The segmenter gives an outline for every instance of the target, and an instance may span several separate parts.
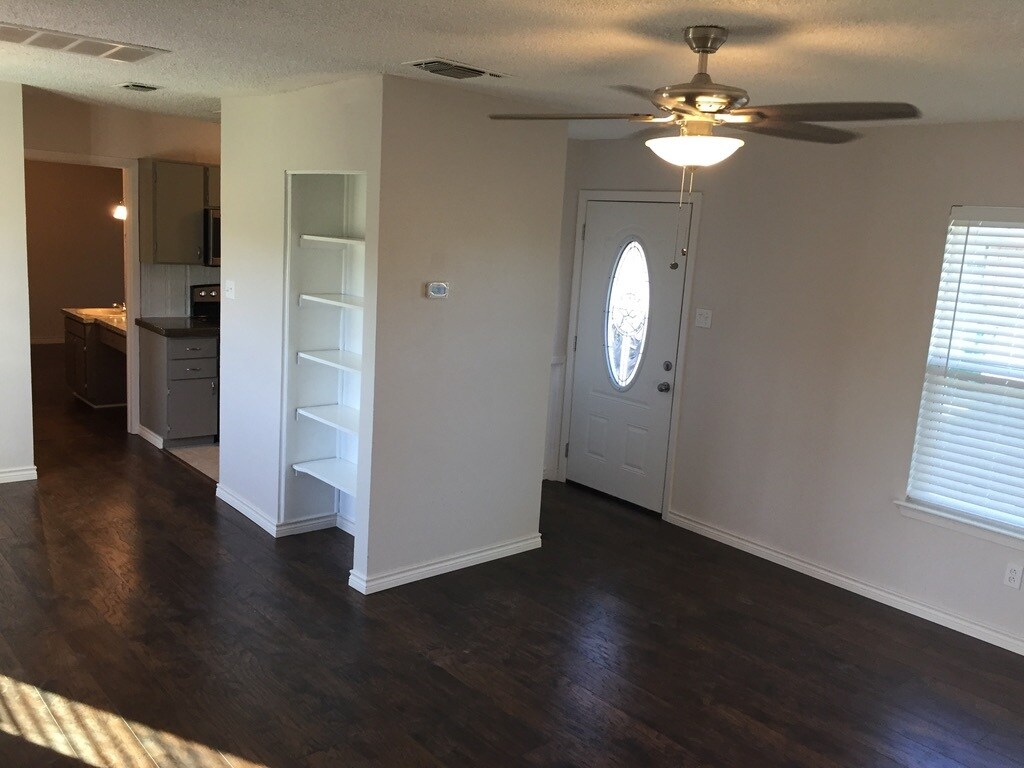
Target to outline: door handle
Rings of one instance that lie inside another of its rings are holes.
[[[664,393],[670,391],[671,387],[670,382],[662,382],[657,385],[657,391]]]

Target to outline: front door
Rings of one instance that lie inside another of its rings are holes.
[[[673,203],[589,201],[586,208],[566,478],[654,511],[662,510],[670,426],[686,263],[685,257],[692,206]]]

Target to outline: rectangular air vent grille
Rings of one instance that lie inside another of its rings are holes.
[[[0,42],[4,42],[70,53],[131,63],[141,61],[155,55],[169,52],[162,49],[67,33],[0,22]]]
[[[427,72],[441,76],[456,79],[466,79],[480,77],[485,75],[497,78],[504,77],[500,74],[491,72],[454,61],[438,58],[419,61],[406,62],[406,64]]]

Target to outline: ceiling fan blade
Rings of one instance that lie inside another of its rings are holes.
[[[611,88],[617,91],[642,98],[650,102],[652,92],[651,89],[644,88],[639,86],[626,84],[625,84],[611,86]]]
[[[828,102],[824,103],[800,103],[744,107],[739,109],[731,110],[730,115],[761,115],[766,119],[776,121],[827,122],[834,121],[859,121],[915,118],[920,116],[920,111],[912,104],[892,102]]]
[[[664,118],[649,114],[639,113],[598,113],[588,114],[556,113],[540,113],[538,114],[492,114],[488,116],[493,120],[616,120],[620,119],[638,122],[652,122],[666,120]]]
[[[859,134],[849,131],[823,126],[799,122],[765,121],[747,124],[729,124],[728,128],[775,137],[829,144],[840,144],[849,142],[859,138]]]

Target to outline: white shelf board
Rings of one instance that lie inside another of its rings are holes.
[[[339,293],[303,293],[299,295],[300,304],[306,302],[341,308],[346,308],[363,309],[364,305],[364,301],[363,297]]]
[[[358,434],[359,424],[359,413],[358,409],[338,404],[331,405],[311,406],[297,408],[297,414],[321,423],[343,432]]]
[[[311,234],[300,234],[300,243],[304,245],[336,246],[349,245],[361,245],[365,244],[365,239]]]
[[[298,463],[293,465],[293,470],[300,473],[309,475],[347,494],[355,496],[356,492],[357,465],[353,463],[339,458],[332,458]]]
[[[319,350],[315,351],[298,351],[298,357],[300,361],[304,359],[341,370],[360,372],[362,368],[362,356],[355,353],[343,350]]]

